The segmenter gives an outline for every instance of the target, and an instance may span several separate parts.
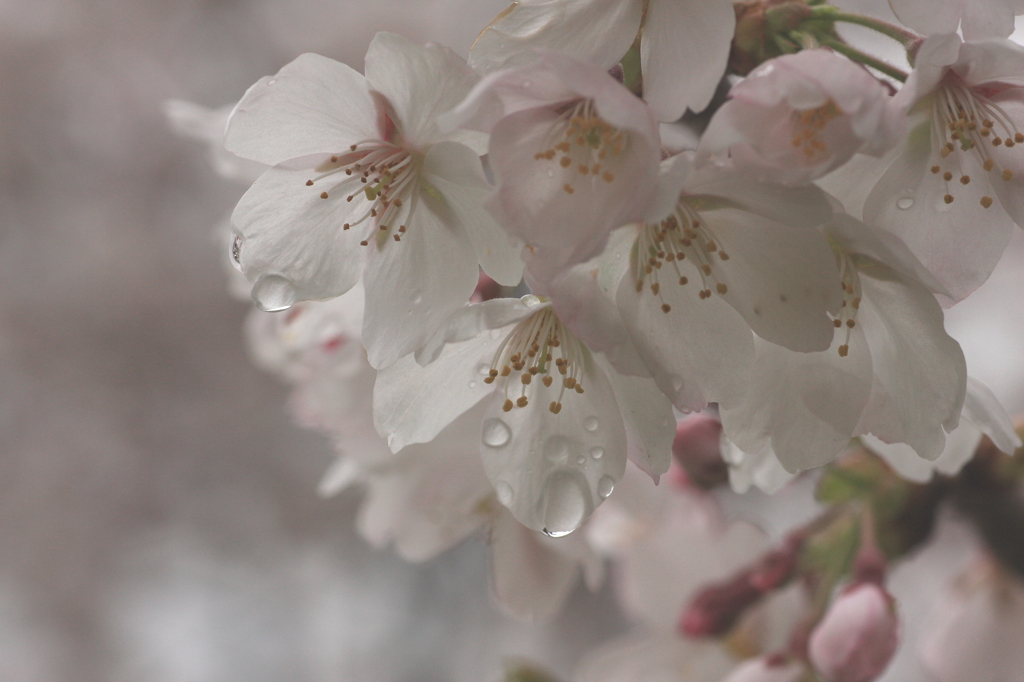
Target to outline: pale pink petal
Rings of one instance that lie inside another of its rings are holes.
[[[587,653],[577,666],[572,679],[576,682],[719,682],[734,664],[734,660],[718,642],[700,642],[669,635],[660,635],[646,639],[635,638],[616,640],[603,644]]]
[[[470,50],[470,65],[482,72],[489,72],[517,64],[533,58],[531,48],[552,49],[604,69],[614,66],[625,54],[634,40],[640,25],[643,3],[639,0],[548,0],[539,2],[516,2],[503,12],[482,31]]]
[[[534,296],[527,296],[525,301],[512,298],[499,298],[477,304],[466,305],[449,316],[440,327],[415,354],[416,362],[425,366],[437,359],[447,344],[465,341],[475,338],[487,331],[496,330],[518,322],[543,306]],[[495,338],[497,332],[493,332],[490,337]]]
[[[265,77],[249,88],[234,110],[228,123],[225,144],[228,150],[243,157],[269,165],[275,165],[294,158],[314,154],[329,154],[341,151],[365,139],[380,139],[383,135],[375,105],[363,76],[345,64],[314,54],[304,54],[283,68],[275,76]]]
[[[932,2],[928,0],[889,0],[889,4],[899,20],[907,26],[915,30],[929,35],[936,34],[948,34],[955,33],[958,27],[963,9],[963,0],[944,0],[940,2]]]
[[[641,42],[641,60],[645,98],[661,121],[674,121],[681,117],[687,108],[698,113],[708,105],[724,73],[735,26],[735,12],[731,4],[722,0],[652,0],[648,6]]]

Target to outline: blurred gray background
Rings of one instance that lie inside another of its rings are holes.
[[[377,29],[448,44],[464,55],[477,31],[507,3],[502,0],[352,2],[348,0],[0,0],[0,680],[7,682],[188,682],[497,679],[501,656],[531,653],[564,674],[585,647],[612,634],[620,624],[608,595],[575,594],[572,617],[537,629],[500,616],[488,603],[486,553],[480,538],[422,566],[409,566],[388,551],[372,551],[351,529],[358,493],[324,501],[314,494],[318,478],[332,457],[327,440],[293,426],[285,411],[285,389],[249,365],[240,329],[249,306],[230,299],[213,230],[244,190],[214,175],[201,144],[174,138],[161,112],[162,101],[176,97],[215,107],[235,101],[251,83],[306,51],[321,52],[361,69],[366,47]]]
[[[359,67],[373,32],[385,29],[450,45],[464,56],[476,32],[507,3],[502,0],[290,0],[0,0],[0,680],[7,682],[164,682],[462,680],[496,680],[502,655],[530,654],[564,675],[584,649],[620,631],[622,622],[607,591],[593,595],[577,589],[567,614],[542,627],[507,620],[488,604],[485,550],[479,537],[423,566],[409,566],[387,551],[371,551],[351,529],[358,493],[321,501],[314,486],[332,456],[326,440],[292,426],[285,412],[285,389],[249,365],[240,337],[247,305],[229,299],[213,230],[242,192],[210,171],[202,145],[174,138],[160,111],[163,100],[178,97],[214,107],[235,101],[248,85],[306,51],[320,52]],[[992,385],[1013,412],[1024,409],[1020,308],[1022,240],[1016,236],[1010,259],[972,309],[958,310],[952,322],[967,345],[972,372]]]

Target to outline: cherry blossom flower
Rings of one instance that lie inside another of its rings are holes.
[[[936,459],[944,448],[947,433],[957,427],[966,388],[965,360],[959,345],[944,332],[942,311],[924,282],[937,286],[904,246],[883,231],[868,228],[847,216],[838,216],[825,227],[840,266],[843,307],[833,321],[835,332],[830,350],[802,355],[763,341],[757,340],[757,360],[749,392],[740,407],[722,406],[722,418],[727,436],[746,453],[762,453],[770,448],[790,473],[829,462],[846,447],[851,437],[869,432],[886,442],[907,442],[921,458]]]
[[[708,105],[725,70],[735,25],[735,15],[731,4],[722,0],[528,0],[513,5],[488,25],[475,42],[470,53],[470,65],[482,70],[491,71],[521,63],[530,58],[531,48],[551,49],[606,70],[618,63],[639,35],[644,97],[661,121],[676,121],[686,110],[701,111]]]
[[[459,57],[440,47],[419,47],[394,34],[379,33],[370,45],[366,60],[366,78],[347,66],[316,55],[305,55],[251,87],[231,115],[225,143],[230,151],[272,166],[243,197],[234,211],[235,257],[253,286],[253,298],[263,310],[283,310],[299,300],[332,298],[352,288],[365,267],[367,310],[362,337],[372,365],[383,366],[418,347],[444,318],[467,300],[477,281],[478,261],[495,280],[514,285],[522,274],[515,247],[479,206],[490,190],[475,149],[482,150],[482,136],[465,131],[440,132],[436,116],[458,104],[477,79]]]
[[[953,302],[963,299],[987,279],[1005,248],[1014,224],[1024,224],[1024,48],[1001,39],[965,43],[955,34],[925,39],[917,52],[914,71],[895,99],[912,117],[910,134],[867,198],[864,208],[864,221],[896,233],[948,291]]]
[[[929,481],[936,472],[948,476],[956,475],[973,456],[983,435],[988,436],[1000,451],[1011,455],[1021,444],[1021,440],[1014,431],[1011,421],[1005,410],[993,393],[978,380],[968,377],[966,393],[960,422],[956,429],[949,433],[943,450],[933,461],[917,455],[908,445],[901,443],[885,443],[871,436],[862,436],[862,442],[888,462],[903,478],[922,483]]]
[[[1024,14],[1024,3],[1019,0],[945,0],[941,3],[928,0],[889,0],[889,4],[899,20],[914,30],[930,35],[955,33],[959,27],[967,40],[977,40],[987,38],[1006,38],[1014,31],[1014,15]]]
[[[558,537],[575,530],[611,493],[624,472],[627,455],[655,478],[667,469],[675,423],[668,403],[649,379],[621,376],[565,328],[549,304],[529,295],[522,300],[501,299],[470,305],[453,315],[417,355],[405,357],[379,374],[374,393],[374,414],[378,429],[395,451],[410,443],[430,441],[448,423],[477,403],[484,401],[479,446],[484,468],[500,500],[524,526]]]
[[[496,187],[486,206],[504,227],[527,244],[523,254],[533,284],[543,285],[556,279],[567,268],[600,254],[612,229],[641,218],[656,189],[660,147],[657,125],[645,104],[602,70],[547,51],[532,63],[493,73],[481,80],[460,106],[441,120],[447,126],[463,125],[491,133],[488,157]]]
[[[834,334],[829,314],[838,314],[842,300],[834,256],[816,226],[830,219],[832,211],[825,196],[812,187],[792,188],[757,181],[715,165],[693,166],[689,154],[666,160],[659,197],[650,210],[654,220],[621,229],[626,238],[616,237],[608,257],[621,274],[614,296],[629,338],[660,387],[680,411],[702,410],[710,401],[734,405],[746,392],[754,359],[754,332],[762,339],[805,353],[827,348]]]
[[[729,91],[729,100],[718,109],[701,139],[699,150],[703,156],[726,152],[738,168],[754,170],[761,177],[792,185],[806,183],[845,163],[858,151],[880,154],[890,149],[899,138],[901,115],[891,104],[886,88],[862,67],[827,49],[814,49],[779,57],[765,62]]]

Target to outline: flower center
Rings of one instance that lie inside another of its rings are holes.
[[[843,291],[843,300],[841,304],[839,315],[833,319],[833,324],[836,329],[845,330],[845,341],[838,349],[838,354],[842,357],[847,357],[849,350],[850,331],[856,326],[856,318],[861,302],[861,286],[858,271],[849,254],[838,252],[837,257],[840,274],[840,284]]]
[[[396,243],[407,230],[405,223],[416,203],[415,182],[417,175],[413,154],[403,147],[379,140],[366,140],[350,146],[348,153],[333,156],[316,169],[318,176],[305,182],[306,186],[321,189],[324,184],[333,183],[318,194],[324,201],[336,196],[344,196],[347,202],[365,198],[366,207],[363,213],[350,222],[345,222],[341,228],[346,231],[369,220],[378,226],[376,241],[379,247],[386,242],[390,234]],[[371,242],[369,238],[359,243],[365,247]]]
[[[953,181],[956,177],[960,186],[968,186],[972,178],[963,171],[962,155],[975,154],[985,172],[998,171],[1000,179],[1009,183],[1013,178],[1013,171],[999,166],[992,154],[992,149],[1002,145],[1009,149],[1024,142],[1024,135],[1002,109],[975,90],[970,89],[957,79],[948,79],[937,91],[933,104],[933,130],[934,146],[939,149],[941,163],[929,168],[933,174],[941,174],[947,190],[943,199],[946,204],[952,204],[957,186]],[[989,208],[993,202],[992,197],[985,195],[979,201],[983,208]]]
[[[559,396],[550,402],[549,410],[556,415],[561,411],[563,397],[566,391],[584,393],[580,380],[586,359],[584,347],[564,326],[550,307],[546,307],[518,323],[501,344],[495,354],[488,376],[484,378],[484,382],[490,384],[500,379],[504,382],[505,401],[502,408],[506,413],[516,407],[526,407],[530,401],[526,394],[536,377],[545,389],[552,387],[557,371],[559,382]],[[520,396],[514,401],[509,397],[510,385],[513,391],[519,389]]]
[[[729,256],[719,245],[711,228],[700,219],[700,214],[682,200],[677,203],[675,211],[658,224],[646,224],[641,227],[635,246],[633,268],[637,293],[642,292],[646,283],[649,287],[650,292],[662,301],[661,309],[665,313],[671,312],[671,306],[663,299],[662,282],[670,283],[677,282],[679,286],[688,286],[689,278],[683,274],[679,264],[688,259],[694,264],[701,279],[698,295],[701,300],[709,299],[712,295],[711,285],[719,295],[725,295],[728,290],[726,283],[720,281],[721,271],[720,262],[729,260]]]
[[[615,157],[621,156],[626,146],[626,136],[617,128],[608,124],[595,113],[593,100],[581,100],[563,113],[549,136],[545,149],[534,154],[534,159],[538,161],[552,161],[558,156],[558,164],[570,175],[562,188],[568,195],[574,193],[576,181],[588,177],[610,183],[615,182],[615,175],[606,167],[615,162]]]
[[[832,120],[842,115],[841,111],[830,98],[826,103],[818,107],[794,112],[793,117],[793,135],[791,143],[793,147],[802,152],[809,161],[822,157],[828,153],[827,145],[821,138],[823,131]]]

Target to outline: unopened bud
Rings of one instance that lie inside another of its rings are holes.
[[[775,656],[762,656],[745,662],[735,668],[732,672],[723,682],[797,682],[802,679],[805,671],[803,664]]]
[[[703,413],[692,415],[677,423],[675,436],[672,447],[673,456],[683,467],[690,481],[703,489],[710,489],[728,483],[728,468],[722,457],[720,445],[722,430],[722,426],[718,418]]]
[[[826,682],[869,682],[877,678],[887,667],[895,652],[898,639],[898,622],[893,600],[878,584],[863,583],[840,595],[811,635],[809,646],[810,661]]]

